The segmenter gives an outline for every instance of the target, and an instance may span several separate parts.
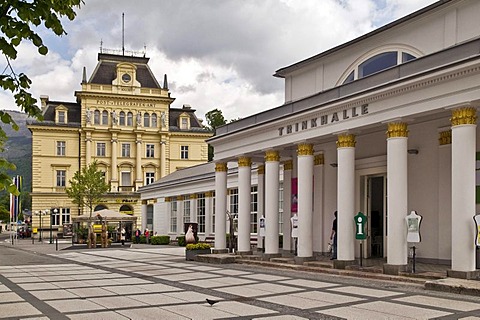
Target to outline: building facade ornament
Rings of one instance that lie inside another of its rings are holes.
[[[252,163],[250,157],[239,157],[238,160],[238,166],[241,167],[250,167]]]
[[[445,131],[439,132],[439,145],[447,145],[452,143],[452,132],[451,130],[447,130]]]
[[[267,150],[265,154],[265,161],[270,162],[279,161],[280,159],[279,152],[275,150]]]
[[[314,165],[324,165],[324,154],[318,154],[314,156]]]
[[[263,165],[259,165],[257,169],[257,172],[260,176],[261,173],[262,175],[265,174],[265,166]]]
[[[210,197],[214,197],[214,191],[208,191],[206,192],[205,193],[205,197],[212,198]]]
[[[451,122],[452,126],[455,126],[469,124],[476,124],[477,117],[476,114],[477,109],[473,107],[466,107],[464,108],[460,108],[452,110],[452,115]]]
[[[344,148],[355,147],[356,142],[355,139],[355,135],[346,133],[338,135],[338,139],[336,143],[337,143],[337,148]]]
[[[227,164],[222,162],[217,162],[215,165],[215,171],[218,172],[226,172],[227,170]]]
[[[288,160],[284,162],[283,165],[285,171],[292,170],[293,168],[293,160]]]
[[[297,155],[300,156],[304,156],[313,155],[313,145],[311,144],[306,143],[302,143],[297,146]]]
[[[388,128],[386,134],[387,134],[387,138],[400,137],[408,137],[408,133],[407,124],[402,122],[391,122],[393,123],[388,123]]]

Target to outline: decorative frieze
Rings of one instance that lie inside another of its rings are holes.
[[[215,171],[218,172],[226,172],[227,170],[227,164],[222,162],[219,162],[215,163]]]
[[[239,157],[238,160],[238,166],[241,167],[250,167],[252,162],[251,163],[251,158],[249,157]]]
[[[261,174],[265,174],[265,166],[263,165],[259,165],[257,169],[257,173],[260,175]]]
[[[476,114],[476,108],[472,107],[463,107],[465,108],[460,108],[452,110],[452,115],[451,122],[452,126],[462,125],[469,124],[476,124],[477,117]]]
[[[165,202],[171,202],[172,200],[172,198],[170,197],[165,197]]]
[[[445,131],[439,132],[439,145],[447,145],[452,143],[452,134],[451,130],[447,130]]]
[[[304,156],[313,155],[313,145],[311,144],[306,143],[302,143],[297,146],[297,155],[300,156]]]
[[[324,154],[318,154],[314,156],[314,165],[324,165]]]
[[[284,162],[283,165],[285,171],[289,170],[293,170],[293,160],[288,160]]]
[[[279,152],[275,150],[267,150],[265,156],[265,161],[269,162],[278,161],[280,160]]]
[[[408,133],[407,124],[402,122],[391,122],[393,123],[388,123],[388,128],[386,134],[387,134],[387,138],[400,137],[408,137]]]
[[[355,139],[355,135],[346,133],[338,135],[337,146],[337,148],[344,148],[351,147],[355,147],[356,142]]]
[[[205,193],[205,197],[214,197],[214,191],[208,191],[206,192]]]

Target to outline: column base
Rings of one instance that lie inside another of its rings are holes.
[[[347,266],[354,265],[357,263],[356,260],[339,260],[335,259],[334,261],[333,259],[333,268],[336,269],[346,269]]]
[[[299,265],[303,265],[305,261],[306,262],[315,260],[315,258],[313,256],[309,257],[301,257],[295,256],[294,258],[295,264]]]
[[[236,251],[236,253],[234,254],[239,255],[251,255],[253,254],[251,250],[249,251]]]
[[[213,254],[223,254],[228,253],[228,249],[217,249],[213,248],[212,251]]]
[[[258,252],[264,252],[264,248],[261,248],[257,247],[256,250]]]
[[[384,274],[395,275],[399,275],[400,272],[406,272],[407,270],[408,265],[400,265],[384,264],[383,267],[383,272]]]
[[[447,277],[462,279],[472,280],[480,278],[480,270],[470,271],[458,271],[450,269],[447,269]]]
[[[263,253],[261,256],[261,260],[264,261],[270,261],[271,258],[278,258],[283,256],[279,253],[271,254]]]

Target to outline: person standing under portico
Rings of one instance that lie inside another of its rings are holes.
[[[334,214],[335,217],[333,221],[331,234],[330,236],[330,240],[333,240],[332,247],[332,256],[330,260],[338,259],[337,258],[337,211],[335,211]]]

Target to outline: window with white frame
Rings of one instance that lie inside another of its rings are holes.
[[[189,121],[188,117],[181,117],[180,120],[180,129],[184,130],[188,130],[189,128]]]
[[[133,114],[132,112],[128,112],[127,115],[127,126],[133,126]]]
[[[181,146],[180,154],[180,158],[183,159],[188,159],[189,155],[188,152],[189,154],[189,147],[187,146]]]
[[[280,183],[279,186],[279,226],[280,234],[283,234],[283,220],[284,202],[284,196],[283,183]]]
[[[151,126],[154,128],[158,127],[157,126],[157,117],[156,113],[152,113],[151,118]]]
[[[183,214],[183,222],[186,223],[190,222],[191,210],[191,204],[190,200],[186,197],[184,201],[183,202],[183,209],[184,207]]]
[[[62,226],[64,224],[71,223],[71,219],[70,208],[60,208],[61,218],[61,222]]]
[[[128,143],[122,143],[122,157],[130,157],[130,144]]]
[[[65,187],[66,185],[66,170],[56,170],[56,186],[59,187]]]
[[[108,125],[108,111],[104,110],[102,113],[102,125]]]
[[[250,233],[257,233],[257,224],[258,204],[258,190],[257,186],[252,186],[251,189],[251,204],[250,225],[251,225],[250,229]]]
[[[58,123],[66,123],[66,112],[64,111],[58,111]]]
[[[230,214],[238,214],[238,189],[236,188],[234,189],[230,189],[229,195],[230,203],[230,211],[229,209]]]
[[[100,124],[100,112],[99,110],[95,110],[94,113],[94,124]]]
[[[97,142],[96,155],[100,157],[105,157],[106,155],[106,143],[102,142]]]
[[[150,117],[149,113],[144,113],[144,127],[149,127],[150,125]]]
[[[215,197],[213,194],[212,199],[212,206],[213,204],[212,211],[212,232],[215,233],[215,211],[216,213],[215,206]]]
[[[57,146],[56,151],[57,149],[57,156],[65,156],[66,154],[66,142],[64,141],[57,141]]]
[[[173,198],[172,198],[171,202],[170,219],[170,232],[175,233],[177,232],[177,200]]]
[[[50,216],[51,214],[51,224],[54,226],[58,226],[60,225],[60,221],[61,213],[58,209],[51,209]]]
[[[155,180],[155,173],[153,172],[146,172],[145,185],[147,185],[152,184]]]
[[[146,144],[146,157],[149,158],[154,158],[154,154],[155,146],[154,144]]]
[[[206,205],[205,196],[204,192],[197,195],[197,214],[198,232],[203,233],[205,232],[205,226],[206,210],[205,203]]]
[[[125,126],[125,112],[123,111],[121,111],[119,115],[119,125],[124,126]]]

